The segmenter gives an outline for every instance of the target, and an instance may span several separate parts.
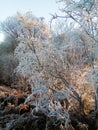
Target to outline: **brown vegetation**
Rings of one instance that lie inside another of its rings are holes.
[[[26,98],[28,95],[27,93],[22,91],[18,89],[14,89],[9,87],[4,86],[0,86],[0,129],[5,130],[29,130],[27,129],[33,130],[31,129],[40,130],[65,130],[63,121],[60,120],[56,122],[57,119],[53,117],[47,117],[42,111],[34,112],[33,116],[32,114],[32,110],[33,110],[35,106],[33,106],[30,104],[24,104],[24,102]],[[83,115],[78,111],[78,107],[77,110],[70,110],[70,123],[68,127],[68,130],[96,130],[95,127],[95,121],[96,119],[94,111],[90,111],[87,115]],[[85,96],[84,94],[83,100],[86,100]],[[57,124],[54,124],[55,123]]]

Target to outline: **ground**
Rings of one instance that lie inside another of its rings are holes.
[[[36,113],[34,114],[36,115],[32,115],[32,111],[34,107],[35,106],[33,106],[29,104],[24,104],[24,102],[26,98],[30,93],[30,91],[28,91],[24,92],[19,89],[13,88],[6,86],[0,86],[0,130],[36,130],[65,130],[63,122],[62,124],[58,123],[58,125],[54,124],[53,119],[54,118],[49,118],[40,111]],[[76,112],[78,111],[71,111],[70,114],[70,118],[71,120],[69,125],[68,130],[96,130],[95,125],[95,114],[93,111],[86,115],[85,116],[79,113]]]

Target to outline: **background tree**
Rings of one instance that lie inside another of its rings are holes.
[[[11,85],[11,84],[13,81],[13,76],[14,76],[13,74],[14,70],[18,64],[18,61],[15,59],[14,55],[14,51],[17,44],[14,38],[8,36],[7,35],[4,41],[4,43],[3,41],[1,45],[0,43],[0,84],[2,84]]]

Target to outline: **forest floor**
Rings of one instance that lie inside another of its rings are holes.
[[[30,95],[30,91],[22,92],[21,90],[13,88],[6,86],[0,86],[0,130],[66,130],[63,126],[63,124],[55,125],[52,121],[52,119],[49,119],[41,112],[36,113],[35,115],[36,116],[32,115],[32,110],[34,106],[28,105],[23,103],[28,95],[29,93]],[[89,113],[91,114],[85,115],[85,116],[79,113],[72,111],[74,112],[70,112],[70,117],[71,121],[68,130],[96,130],[95,125],[95,116],[94,112]]]

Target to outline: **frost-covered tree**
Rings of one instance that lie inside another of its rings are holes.
[[[30,96],[26,99],[25,103],[31,102],[35,107],[35,108],[32,112],[33,114],[39,110],[43,111],[46,115],[52,117],[52,116],[57,118],[55,119],[63,119],[65,123],[66,128],[69,122],[69,114],[67,110],[63,110],[63,107],[67,107],[64,109],[68,109],[69,105],[67,98],[70,98],[70,94],[66,92],[65,87],[63,92],[60,87],[58,85],[61,79],[63,82],[63,78],[60,79],[60,75],[61,71],[67,67],[63,68],[65,64],[66,60],[66,56],[63,56],[67,54],[62,50],[64,49],[57,49],[53,43],[51,38],[51,34],[49,29],[47,25],[42,21],[35,17],[29,17],[29,20],[28,17],[24,15],[18,14],[17,18],[19,19],[20,23],[20,29],[22,30],[18,38],[19,43],[15,50],[15,57],[19,60],[19,64],[15,70],[17,76],[20,82],[19,82],[21,87],[28,87],[28,83],[32,89],[32,92]],[[72,95],[76,96],[77,101],[78,99],[78,95],[73,88],[68,85],[67,88],[71,91],[72,89]],[[64,99],[63,96],[58,97],[59,94],[64,95]],[[60,104],[60,102],[63,102],[63,105]],[[65,81],[66,82],[64,79],[63,85]],[[23,84],[26,83],[25,85]],[[65,101],[65,106],[64,104]]]
[[[27,77],[35,74],[36,75],[35,71],[37,72],[42,67],[40,61],[40,51],[43,51],[43,49],[41,50],[42,47],[45,41],[49,38],[50,38],[50,34],[49,29],[45,23],[44,23],[39,19],[35,17],[28,13],[29,14],[23,15],[18,13],[17,16],[18,21],[19,19],[20,25],[20,32],[18,38],[19,44],[15,50],[15,55],[18,59],[19,61],[19,65],[16,69],[17,75],[18,73],[21,77],[21,75],[25,77]]]
[[[87,74],[90,76],[88,76],[91,81],[89,80],[90,84],[91,82],[93,87],[94,88],[95,96],[96,109],[95,109],[98,114],[98,69],[97,71],[98,65],[98,36],[97,38],[98,32],[98,23],[97,25],[98,19],[98,1],[96,0],[69,0],[61,0],[58,2],[63,2],[64,7],[61,8],[61,10],[63,14],[63,16],[58,16],[57,14],[53,15],[53,19],[56,18],[65,18],[66,22],[68,22],[72,24],[74,28],[75,29],[79,29],[80,34],[80,41],[77,42],[81,42],[81,40],[83,44],[86,57],[86,63],[90,65],[86,66],[89,68],[90,72]],[[98,119],[97,122],[96,124],[98,124]]]
[[[0,30],[1,30],[6,34],[11,37],[16,38],[18,37],[18,33],[19,27],[18,29],[19,23],[19,22],[16,16],[12,16],[14,17],[9,17],[4,21],[0,23]]]

